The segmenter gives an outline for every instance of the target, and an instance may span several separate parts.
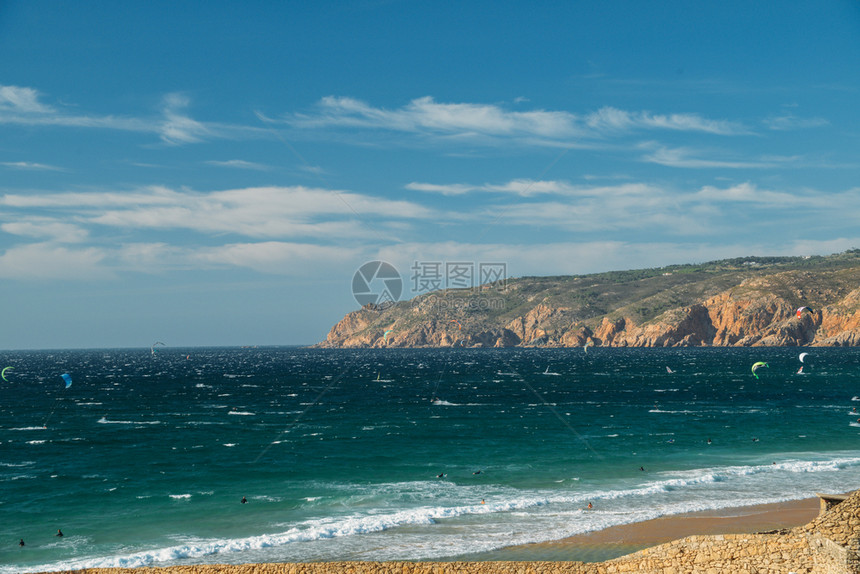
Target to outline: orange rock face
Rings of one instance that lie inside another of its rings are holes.
[[[455,321],[429,316],[418,306],[378,310],[367,307],[348,314],[331,330],[322,346],[337,347],[509,347],[513,346],[580,347],[590,344],[613,347],[750,346],[860,346],[860,287],[842,297],[831,297],[832,304],[797,315],[797,304],[767,290],[761,285],[750,283],[739,293],[732,289],[691,305],[666,311],[652,320],[637,325],[631,317],[614,315],[589,320],[591,327],[576,319],[570,309],[540,302],[513,318],[491,321],[478,314]],[[393,323],[394,327],[386,340],[384,333]]]

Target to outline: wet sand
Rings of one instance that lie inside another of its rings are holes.
[[[617,526],[556,541],[505,548],[489,552],[457,557],[457,560],[482,561],[573,561],[596,562],[608,560],[646,548],[693,535],[744,534],[784,529],[805,525],[819,515],[820,502],[816,497],[802,500],[763,505],[689,513],[664,517],[643,522]]]

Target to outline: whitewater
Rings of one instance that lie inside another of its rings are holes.
[[[158,566],[184,564],[338,560],[451,560],[508,546],[560,539],[571,535],[669,515],[809,498],[816,492],[842,492],[860,487],[860,398],[860,350],[807,348],[705,349],[409,349],[346,350],[285,348],[149,348],[3,352],[0,361],[11,367],[0,404],[0,532],[0,574],[79,568]],[[756,379],[749,369],[757,360],[769,362]],[[62,373],[70,373],[75,384],[65,389]]]

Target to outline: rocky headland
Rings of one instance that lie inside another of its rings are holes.
[[[784,346],[860,346],[860,249],[828,256],[802,257],[750,257],[699,264],[565,277],[522,277],[472,289],[437,291],[388,305],[367,305],[346,315],[331,330],[321,347],[587,347]]]

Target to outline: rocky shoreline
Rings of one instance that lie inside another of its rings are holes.
[[[368,305],[349,313],[334,326],[319,347],[378,348],[447,347],[491,348],[508,347],[587,347],[804,346],[860,346],[860,262],[836,269],[804,270],[756,270],[718,271],[649,273],[642,277],[636,274],[543,279],[525,278],[471,290],[434,292],[391,305]]]

